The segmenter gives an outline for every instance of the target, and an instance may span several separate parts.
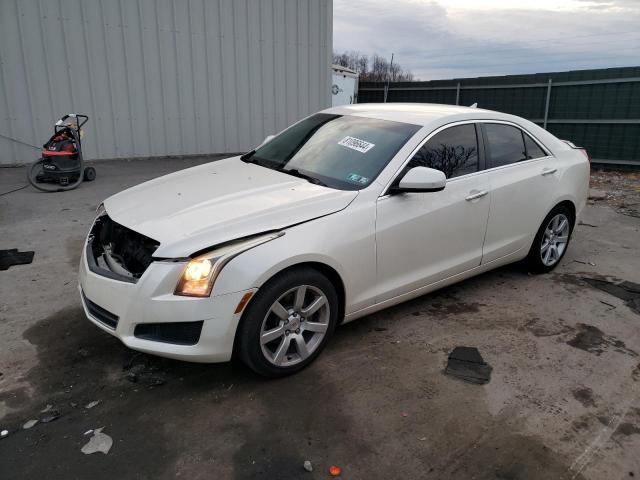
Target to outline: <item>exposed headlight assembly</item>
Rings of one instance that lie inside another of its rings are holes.
[[[228,262],[241,253],[262,244],[284,235],[284,232],[277,232],[269,234],[262,235],[231,243],[220,247],[190,260],[184,269],[174,292],[175,295],[198,297],[206,297],[210,296],[215,281],[223,268]]]

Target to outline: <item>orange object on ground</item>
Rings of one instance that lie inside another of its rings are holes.
[[[336,477],[340,475],[341,473],[341,468],[338,466],[333,465],[329,468],[329,472],[331,476]]]

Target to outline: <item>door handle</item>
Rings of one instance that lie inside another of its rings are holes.
[[[488,191],[477,191],[474,193],[472,193],[465,198],[466,201],[472,201],[482,197],[488,194]]]
[[[541,175],[544,176],[550,175],[555,173],[556,171],[557,173],[557,168],[546,168],[542,170]]]

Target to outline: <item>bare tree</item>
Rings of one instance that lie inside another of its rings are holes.
[[[416,154],[411,161],[411,167],[419,166],[423,166],[440,170],[445,173],[446,177],[450,178],[455,175],[459,175],[463,172],[468,173],[467,170],[477,164],[477,149],[474,147],[467,147],[460,145],[451,145],[443,143],[436,145],[427,142]]]
[[[358,71],[361,81],[376,81],[380,82],[385,81],[389,78],[391,82],[404,81],[414,81],[414,76],[410,71],[406,71],[394,60],[393,66],[385,57],[375,54],[368,56],[357,51],[341,52],[334,52],[333,57],[333,63],[339,65]]]

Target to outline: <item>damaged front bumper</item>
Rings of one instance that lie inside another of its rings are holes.
[[[79,288],[82,304],[88,319],[103,330],[117,337],[128,347],[143,352],[176,359],[197,362],[218,362],[227,361],[231,358],[235,334],[241,313],[234,313],[243,296],[252,290],[247,290],[204,298],[177,296],[173,293],[186,262],[153,261],[135,281],[102,274],[101,270],[90,269],[90,263],[95,263],[95,259],[90,257],[91,249],[87,242],[82,254],[79,272]]]

